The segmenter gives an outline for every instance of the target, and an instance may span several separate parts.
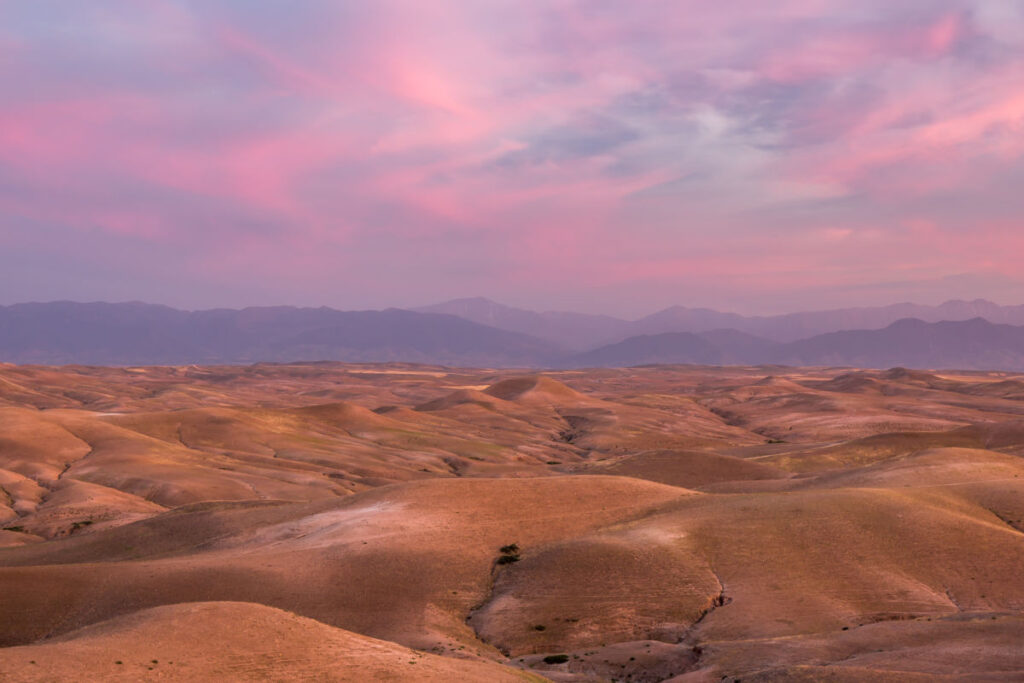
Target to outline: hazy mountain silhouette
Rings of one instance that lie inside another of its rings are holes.
[[[557,345],[520,334],[485,326],[453,316],[397,310],[346,312],[323,308],[268,307],[187,312],[161,306],[138,303],[90,303],[58,302],[0,307],[0,361],[20,363],[126,365],[312,360],[368,361],[402,360],[429,363],[472,365],[527,366],[547,365],[564,352]]]
[[[877,330],[866,329],[831,332],[784,343],[736,329],[636,335],[578,353],[549,340],[563,321],[562,314],[534,314],[548,325],[548,339],[490,326],[454,315],[393,309],[378,311],[340,311],[328,308],[269,307],[188,312],[159,305],[57,302],[0,307],[0,361],[20,363],[118,365],[214,363],[247,363],[265,361],[331,360],[357,362],[399,361],[483,367],[584,367],[674,363],[824,365],[875,367],[904,366],[918,368],[951,367],[970,369],[1024,369],[1024,327],[996,324],[981,318],[933,323],[906,318]],[[518,312],[498,308],[493,316],[504,324]],[[578,316],[595,327],[608,322],[599,316]]]
[[[412,309],[418,312],[454,315],[481,324],[497,328],[526,334],[555,343],[570,349],[580,350],[589,349],[623,339],[636,333],[633,323],[611,316],[552,311],[538,312],[506,306],[482,297],[457,299],[438,304]]]
[[[722,329],[733,329],[774,341],[789,342],[831,332],[859,329],[881,329],[901,319],[914,318],[927,322],[960,321],[980,317],[994,323],[1024,325],[1024,306],[1001,306],[986,300],[962,301],[956,300],[933,306],[903,303],[879,307],[867,307],[805,312],[771,316],[746,316],[709,309],[674,306],[633,321],[606,316],[559,312],[541,313],[505,306],[483,298],[455,300],[414,310],[425,312],[452,314],[482,324],[535,336],[576,350],[585,351],[640,335],[656,335],[671,332],[701,333]]]
[[[767,362],[779,355],[779,344],[734,330],[717,330],[703,333],[675,332],[634,336],[620,342],[573,356],[566,364],[577,367],[628,366],[651,364],[697,364],[714,365],[737,364],[755,364]]]
[[[638,321],[636,327],[648,334],[666,331],[685,331],[698,332],[718,328],[732,328],[776,341],[790,342],[825,333],[861,329],[881,329],[899,320],[912,318],[927,322],[962,321],[980,317],[994,323],[1024,325],[1024,306],[1001,306],[981,299],[973,301],[949,301],[937,306],[931,306],[903,303],[880,307],[869,307],[793,313],[784,315],[746,317],[702,309],[670,308]]]
[[[881,330],[854,330],[829,333],[790,343],[778,343],[731,330],[702,333],[671,333],[638,336],[572,357],[565,363],[576,367],[690,363],[695,364],[781,364],[798,366],[825,365],[833,366],[986,369],[1024,370],[1024,327],[996,324],[980,318],[970,320],[930,323],[915,319],[902,319]]]
[[[915,319],[900,320],[882,330],[872,331],[860,330],[830,333],[785,345],[777,362],[807,365],[846,365],[864,367],[882,367],[901,366],[921,368],[1003,369],[1024,370],[1024,327],[995,324],[980,317],[965,321],[949,321],[930,323]]]

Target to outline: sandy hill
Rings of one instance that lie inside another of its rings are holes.
[[[320,680],[360,682],[370,680],[468,681],[481,683],[543,681],[543,677],[487,662],[436,656],[339,629],[277,609],[251,603],[229,602],[195,602],[152,608],[93,625],[34,645],[0,650],[0,666],[5,681],[79,680],[84,670],[97,679],[130,681],[156,679],[174,681],[218,680],[225,681],[299,681]]]
[[[551,403],[584,403],[590,401],[587,397],[556,380],[542,375],[517,377],[501,381],[485,389],[486,394],[509,401],[525,401]]]
[[[0,366],[0,680],[546,680],[582,682],[746,680],[1020,680],[1024,672],[1024,413],[1013,373],[760,367],[649,367],[536,373],[395,364],[304,363],[292,365],[109,368]]]

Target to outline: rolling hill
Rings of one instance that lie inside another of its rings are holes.
[[[559,681],[563,683],[816,680],[1019,680],[1024,670],[1024,584],[1024,376],[998,372],[845,371],[817,368],[655,367],[538,373],[394,364],[301,363],[251,365],[123,368],[0,366],[0,680],[294,680]]]

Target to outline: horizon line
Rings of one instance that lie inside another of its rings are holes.
[[[164,303],[136,299],[128,300],[84,300],[64,299],[21,301],[0,305],[0,309],[21,306],[40,306],[61,304],[122,306],[135,305],[164,308],[185,313],[198,313],[214,311],[237,311],[280,308],[319,310],[325,309],[341,312],[362,312],[396,310],[423,313],[439,313],[422,310],[462,302],[479,301],[517,311],[540,315],[549,314],[568,314],[589,317],[605,317],[628,322],[636,322],[671,310],[704,311],[747,318],[775,318],[796,315],[862,310],[876,310],[902,306],[914,306],[933,309],[955,304],[986,304],[1002,308],[1024,307],[1024,303],[1000,303],[984,297],[948,299],[938,304],[929,304],[910,301],[901,301],[877,305],[839,306],[832,308],[799,309],[778,313],[760,313],[748,314],[699,305],[673,304],[636,317],[624,317],[607,313],[587,313],[566,309],[549,309],[541,310],[506,304],[484,296],[468,296],[452,298],[426,305],[367,307],[343,307],[325,304],[320,305],[291,303],[269,304],[254,304],[239,306],[182,307]]]

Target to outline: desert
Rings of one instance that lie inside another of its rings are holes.
[[[660,683],[1024,681],[1024,0],[632,0],[152,0],[0,1],[0,683],[312,681]]]
[[[890,370],[835,368],[665,366],[536,372],[400,364],[270,363],[243,366],[88,367],[0,366],[0,680],[411,680],[454,681],[1024,680],[1024,377],[1010,372]]]

